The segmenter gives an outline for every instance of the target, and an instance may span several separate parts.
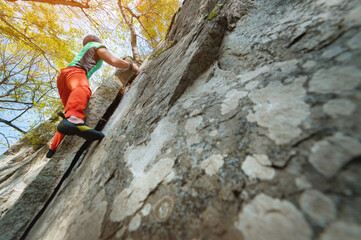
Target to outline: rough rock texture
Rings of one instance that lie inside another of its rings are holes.
[[[301,240],[306,239],[310,239],[311,233],[310,229],[300,211],[291,203],[287,201],[282,201],[278,199],[273,199],[263,194],[260,194],[252,200],[252,202],[244,206],[243,209],[234,225],[238,229],[243,233],[244,239],[256,240],[257,239],[284,240],[290,239],[290,235],[294,239]]]
[[[91,146],[77,168],[72,171],[43,213],[29,231],[27,239],[251,239],[358,239],[361,231],[361,126],[361,70],[360,19],[361,5],[360,0],[259,0],[249,1],[231,0],[217,1],[224,4],[218,16],[207,19],[208,14],[214,9],[216,2],[211,0],[186,0],[175,17],[163,46],[171,46],[146,63],[104,128],[106,136],[100,143]],[[7,225],[1,231],[9,232],[4,239],[16,239],[23,228]],[[14,205],[3,217],[2,221],[26,214]],[[66,165],[67,159],[74,156],[74,152],[64,153],[60,158],[60,152],[54,163]],[[36,213],[38,209],[28,207],[27,215]],[[24,194],[18,200],[32,203]],[[50,192],[52,188],[42,188],[42,192]],[[53,174],[61,172],[53,169]]]
[[[17,143],[22,148],[18,149],[13,148],[0,157],[1,166],[0,171],[1,182],[0,197],[1,204],[0,208],[1,212],[0,227],[1,236],[0,239],[20,239],[27,227],[44,206],[58,184],[61,180],[81,147],[86,141],[76,136],[70,136],[65,138],[57,150],[56,154],[49,160],[45,156],[52,140],[45,146],[34,153],[31,147],[25,145],[21,142]],[[92,127],[95,127],[101,117],[105,114],[108,107],[112,104],[122,86],[111,79],[107,79],[103,83],[95,92],[90,99],[86,110],[87,120],[87,124]]]

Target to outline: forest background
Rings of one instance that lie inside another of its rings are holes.
[[[88,34],[94,34],[100,37],[107,48],[117,57],[132,56],[135,61],[142,62],[165,37],[173,15],[178,9],[183,0],[21,0],[0,0],[0,143],[0,155],[26,133],[34,147],[43,145],[45,140],[39,135],[31,134],[32,130],[51,117],[62,106],[56,88],[56,77],[61,69],[70,63],[82,46],[82,38]],[[106,78],[110,76],[116,69],[104,64],[101,70],[94,74],[90,81],[92,91]],[[52,133],[55,129],[56,124],[51,124],[43,131]]]

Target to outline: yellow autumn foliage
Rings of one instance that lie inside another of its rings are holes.
[[[151,0],[145,1],[139,0],[136,1],[137,11],[140,17],[139,20],[143,28],[141,28],[142,35],[155,47],[159,42],[165,38],[169,25],[173,16],[179,8],[179,0]]]
[[[56,77],[60,69],[65,67],[74,58],[76,53],[81,49],[82,38],[89,33],[94,33],[98,35],[106,42],[111,43],[109,47],[114,50],[116,57],[123,52],[124,43],[129,37],[129,26],[122,20],[118,6],[119,1],[128,9],[127,13],[137,28],[137,36],[145,39],[149,46],[141,42],[141,47],[145,53],[151,51],[165,36],[172,17],[179,7],[178,0],[91,0],[57,1],[65,4],[53,5],[54,1],[32,0],[25,1],[15,0],[0,0],[0,128],[8,127],[22,133],[26,132],[48,118],[61,105],[56,88]],[[104,67],[102,73],[98,74],[99,79],[93,82],[101,83],[101,79],[113,70],[109,67]],[[7,138],[7,133],[0,132],[0,145],[7,141],[7,146],[11,145]],[[82,4],[85,8],[67,5],[70,3]],[[29,112],[35,119],[29,118]]]

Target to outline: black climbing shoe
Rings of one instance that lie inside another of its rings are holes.
[[[105,135],[101,132],[93,129],[84,123],[79,124],[75,124],[70,122],[66,119],[64,119],[58,124],[57,128],[58,132],[64,135],[76,135],[81,137],[87,140],[92,140],[90,141],[98,140],[102,139]]]
[[[55,154],[56,150],[52,150],[50,148],[46,155],[47,158],[53,158],[51,157]]]
[[[56,113],[58,114],[57,115],[64,119],[66,119],[66,117],[64,113],[60,111]]]

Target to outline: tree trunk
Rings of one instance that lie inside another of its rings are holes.
[[[119,0],[118,3],[121,13],[125,21],[128,26],[131,33],[131,44],[133,55],[133,59],[134,57],[135,61],[140,62],[140,56],[138,51],[137,42],[137,38],[135,28],[133,23],[130,18],[126,15],[125,10],[123,7],[122,2],[123,1]]]

